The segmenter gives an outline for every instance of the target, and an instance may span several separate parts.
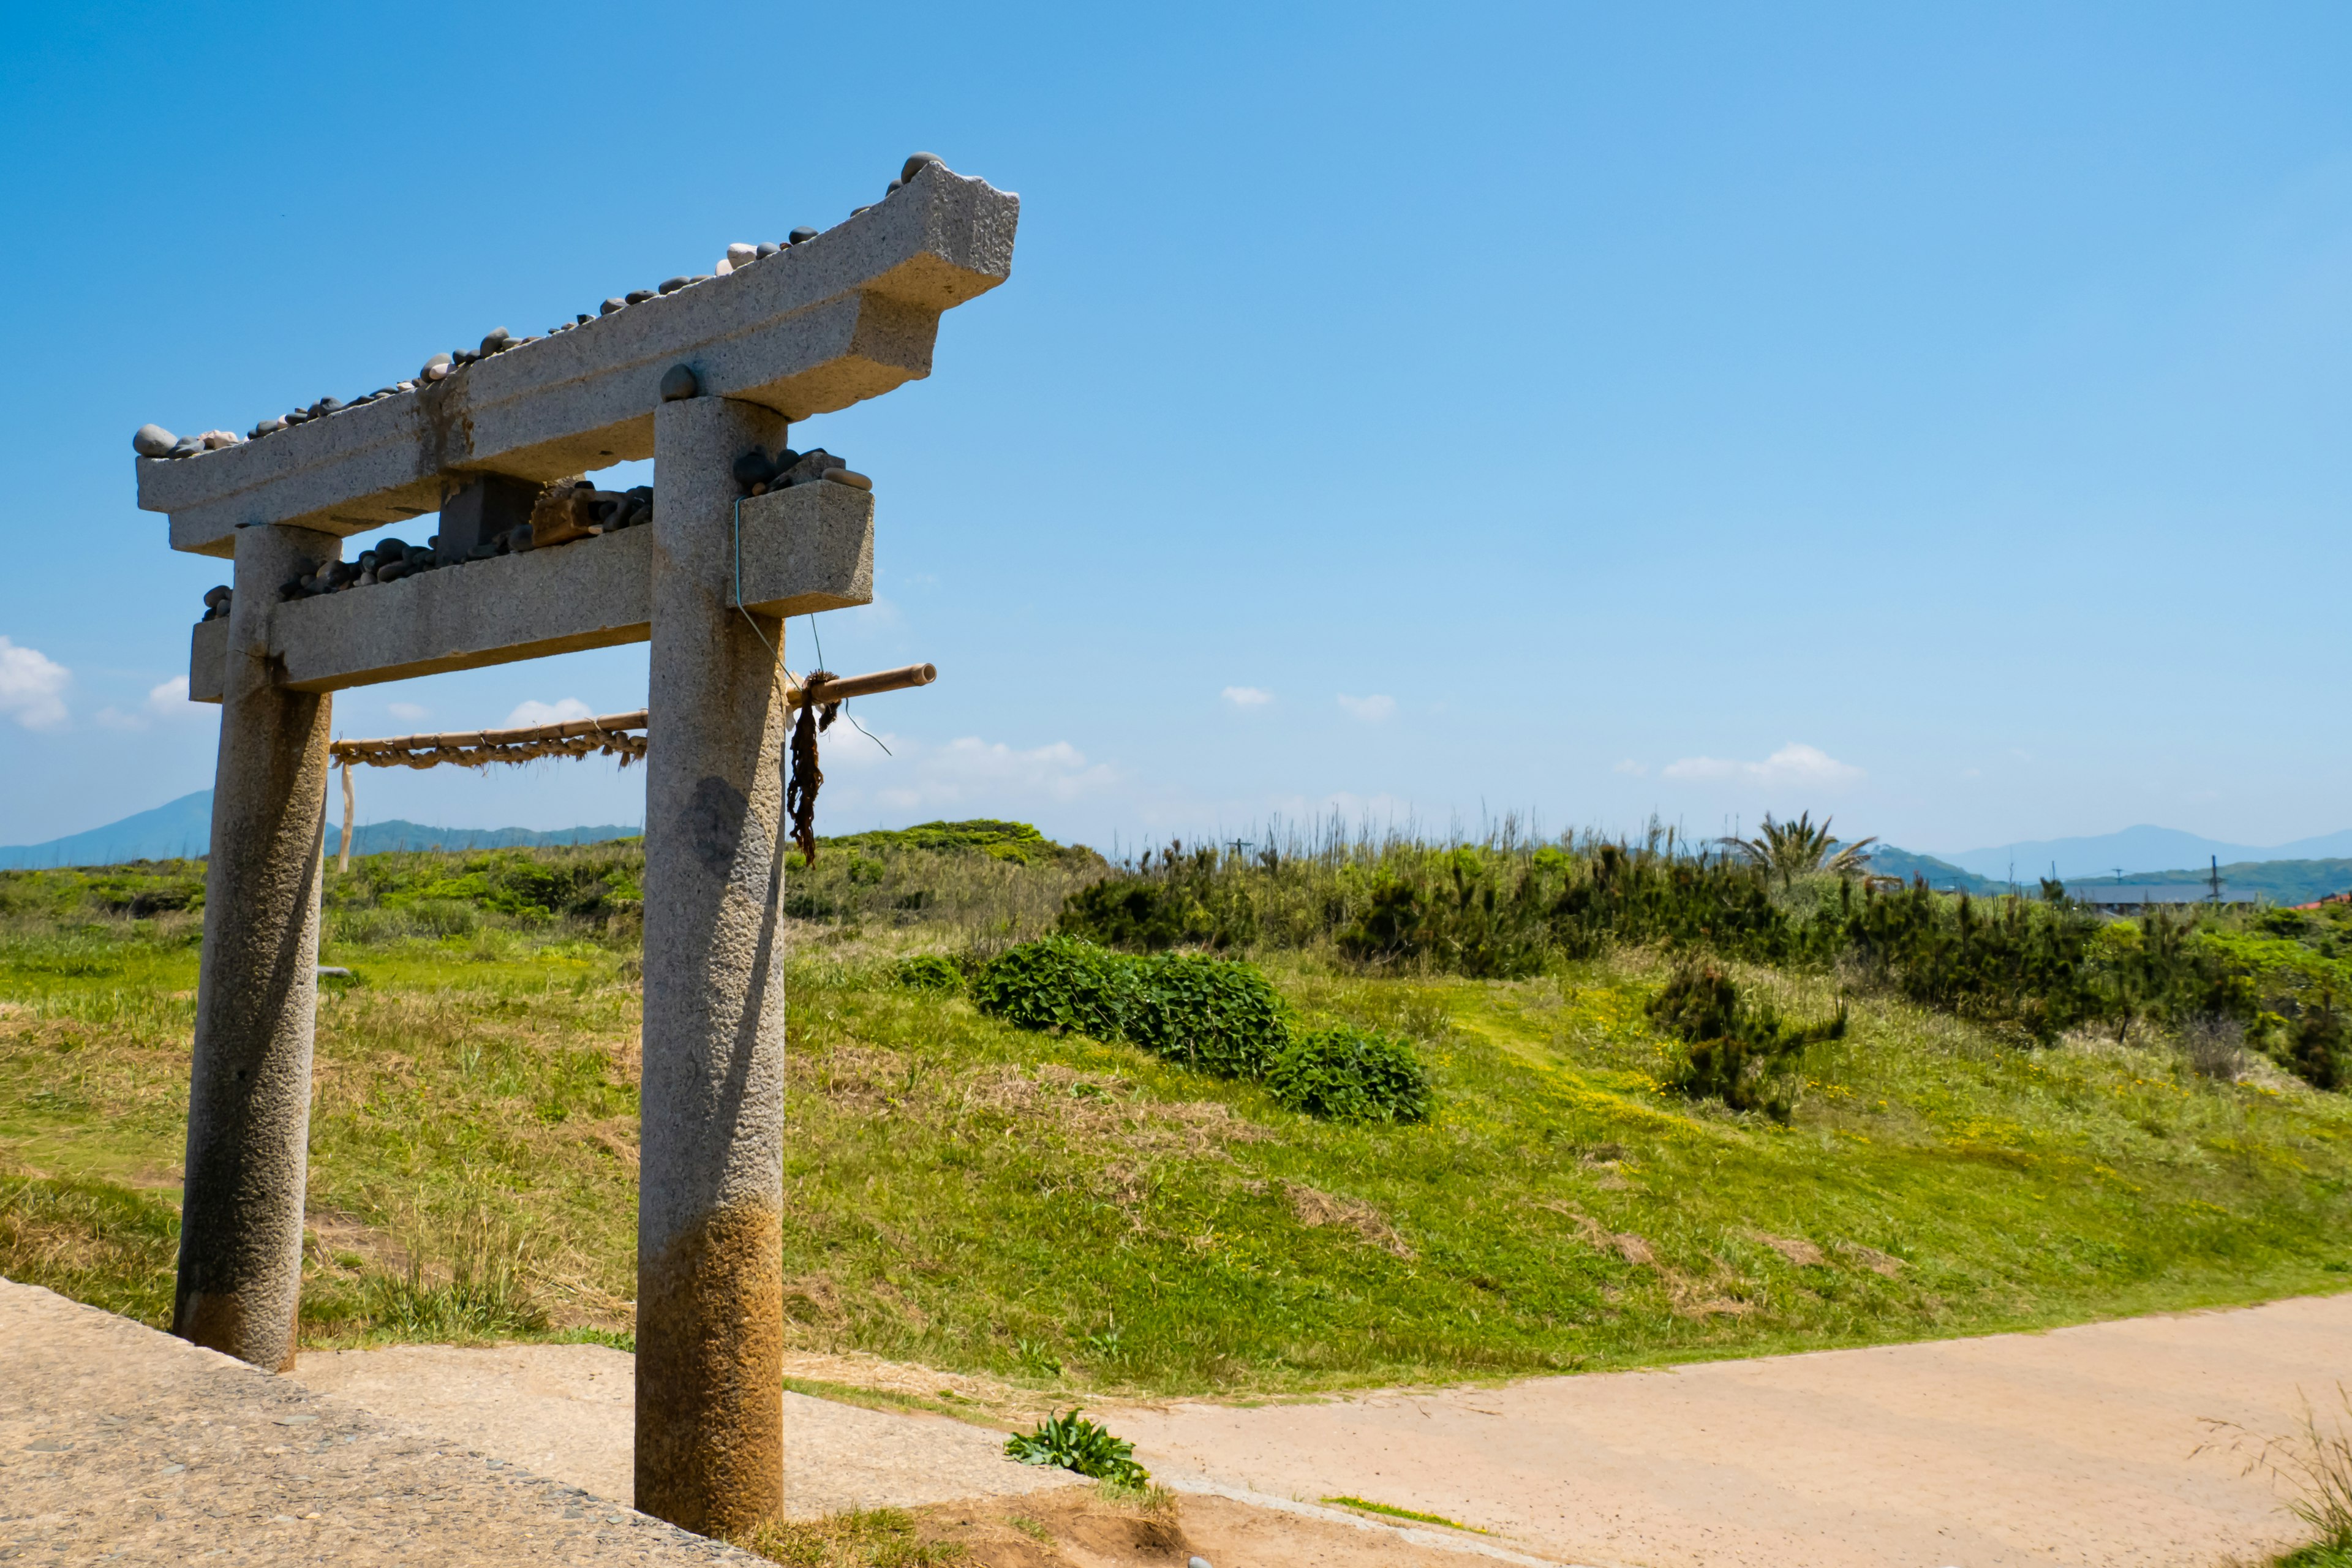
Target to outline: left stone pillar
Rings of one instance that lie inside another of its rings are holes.
[[[341,542],[335,535],[270,524],[238,531],[207,870],[204,944],[196,1005],[173,1333],[267,1369],[287,1371],[294,1363],[299,1295],[331,698],[284,689],[268,648],[279,586],[319,563],[341,559]]]

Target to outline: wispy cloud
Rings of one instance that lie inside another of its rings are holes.
[[[418,721],[429,716],[431,710],[424,705],[404,701],[397,701],[388,704],[387,710],[392,717],[411,722]]]
[[[1228,686],[1223,689],[1222,697],[1234,705],[1244,709],[1266,705],[1274,701],[1274,694],[1267,690],[1249,686]]]
[[[530,699],[519,704],[507,718],[503,727],[517,728],[564,722],[594,717],[594,711],[581,699],[568,697],[551,704]]]
[[[53,729],[65,723],[69,714],[62,696],[71,679],[69,671],[37,650],[14,643],[7,636],[0,636],[0,715],[10,717],[27,730]]]
[[[102,709],[93,717],[101,727],[116,731],[137,731],[148,730],[153,721],[181,721],[205,717],[208,706],[194,703],[189,697],[189,681],[185,676],[177,676],[152,687],[138,711],[128,713],[110,705]]]
[[[1792,742],[1759,763],[1699,756],[1677,760],[1662,769],[1663,777],[1684,781],[1732,780],[1765,784],[1800,784],[1829,786],[1847,784],[1864,777],[1864,770],[1838,761],[1815,747]]]
[[[1391,717],[1395,712],[1396,703],[1391,696],[1378,694],[1361,697],[1340,694],[1337,699],[1339,705],[1354,718],[1366,722],[1379,722]]]
[[[1633,759],[1625,759],[1614,763],[1612,771],[1636,777],[1646,776],[1649,771],[1647,764]]]
[[[839,767],[854,776],[876,770],[874,801],[894,810],[938,809],[970,805],[1011,808],[1017,803],[1047,800],[1059,804],[1102,793],[1120,782],[1121,773],[1110,764],[1091,763],[1066,741],[1024,750],[967,736],[933,747],[886,732],[877,737],[889,747],[888,755],[854,732],[844,737],[838,728],[829,735],[823,763],[829,773]]]

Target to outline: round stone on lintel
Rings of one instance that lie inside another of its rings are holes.
[[[164,457],[172,451],[178,439],[174,435],[158,425],[151,423],[142,426],[135,433],[133,438],[134,450],[139,456],[152,458]]]
[[[665,401],[676,401],[696,397],[699,392],[698,379],[691,367],[682,363],[673,366],[664,374],[659,385],[660,397]]]
[[[905,162],[899,177],[901,183],[910,182],[925,166],[931,164],[940,164],[944,167],[943,162],[937,155],[925,152],[918,152],[908,156]]]

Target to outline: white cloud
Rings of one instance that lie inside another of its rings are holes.
[[[1275,699],[1272,692],[1257,688],[1244,686],[1228,686],[1222,690],[1223,698],[1239,708],[1251,708],[1268,704]]]
[[[563,722],[594,717],[594,711],[580,699],[567,697],[551,705],[533,700],[526,700],[517,706],[503,722],[502,728],[519,728]]]
[[[1360,721],[1374,722],[1384,721],[1393,714],[1396,705],[1393,698],[1384,695],[1374,695],[1359,698],[1340,693],[1337,700],[1341,708]]]
[[[68,714],[61,695],[71,679],[69,671],[36,649],[16,645],[6,636],[0,636],[0,713],[13,718],[23,727],[37,730],[53,728],[65,723]]]
[[[1042,800],[1065,803],[1108,789],[1122,778],[1116,767],[1092,763],[1066,741],[1025,750],[967,736],[935,747],[887,731],[876,731],[888,752],[852,729],[838,724],[823,738],[822,762],[830,779],[845,786],[845,801],[869,800],[892,811],[940,810],[1018,811]]]
[[[150,729],[152,720],[178,721],[203,717],[205,706],[192,702],[188,695],[189,680],[179,675],[152,687],[139,710],[128,713],[109,704],[94,715],[95,721],[102,728],[121,731],[137,732]]]
[[[423,705],[405,701],[388,703],[387,710],[391,716],[410,722],[418,721],[429,716],[431,710]]]
[[[1792,742],[1759,763],[1702,757],[1684,758],[1667,765],[1663,771],[1664,777],[1678,780],[1709,780],[1730,779],[1762,784],[1799,784],[1828,786],[1847,784],[1864,777],[1864,770],[1835,760],[1815,747]]]
[[[183,719],[201,716],[205,705],[194,703],[189,697],[189,681],[186,676],[176,676],[152,688],[147,695],[144,705],[146,711],[156,718]]]
[[[1637,777],[1646,776],[1648,770],[1647,764],[1633,759],[1626,759],[1614,763],[1612,771],[1617,773]]]

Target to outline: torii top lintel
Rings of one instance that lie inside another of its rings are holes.
[[[659,382],[672,365],[689,365],[701,392],[760,404],[794,419],[842,408],[928,374],[940,313],[993,288],[1009,277],[1019,198],[932,163],[881,202],[811,239],[704,281],[474,363],[445,380],[195,458],[138,460],[138,505],[169,514],[173,549],[227,557],[238,526],[283,522],[346,536],[438,510],[449,491],[487,472],[542,482],[652,454]]]

